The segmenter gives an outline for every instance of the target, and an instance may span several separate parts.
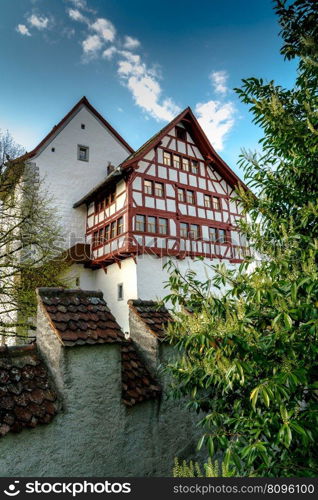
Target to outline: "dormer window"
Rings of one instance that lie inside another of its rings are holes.
[[[84,146],[78,145],[78,160],[84,161],[88,161],[89,157],[89,148],[86,146]]]
[[[177,126],[176,127],[176,137],[181,140],[186,141],[186,130],[184,128]]]

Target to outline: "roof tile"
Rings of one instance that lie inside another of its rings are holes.
[[[157,302],[153,301],[145,301],[138,299],[134,300],[128,300],[129,308],[135,313],[151,332],[161,340],[165,339],[166,335],[165,331],[169,323],[173,321],[172,317],[168,310],[161,304]]]
[[[51,420],[57,411],[57,396],[49,381],[48,374],[46,367],[40,358],[35,344],[23,346],[0,348],[0,362],[2,367],[2,371],[7,373],[0,379],[0,436],[3,436],[9,432],[19,432],[26,427],[34,427],[39,423],[45,423]]]

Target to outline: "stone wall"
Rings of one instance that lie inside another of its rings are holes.
[[[39,477],[52,476],[98,476],[125,476],[171,476],[174,457],[193,458],[200,431],[196,426],[197,417],[185,409],[184,403],[179,403],[167,398],[164,390],[161,399],[153,399],[136,404],[131,409],[124,405],[121,398],[121,363],[120,344],[101,344],[64,347],[56,337],[48,320],[39,308],[38,347],[48,366],[61,399],[61,408],[58,413],[48,425],[40,425],[33,429],[25,429],[17,434],[9,433],[0,439],[0,475],[16,477],[23,476],[35,476]],[[160,349],[161,353],[159,362],[169,355],[170,348],[161,344]]]

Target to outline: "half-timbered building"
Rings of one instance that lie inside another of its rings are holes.
[[[186,109],[135,152],[84,97],[25,160],[38,167],[40,175],[45,174],[49,179],[49,188],[60,204],[60,216],[68,234],[67,246],[71,248],[75,285],[81,288],[102,291],[115,317],[124,330],[128,330],[128,300],[136,299],[155,300],[167,294],[165,286],[169,274],[163,265],[171,258],[183,272],[190,267],[197,271],[199,279],[205,279],[211,271],[207,265],[221,260],[231,266],[242,261],[248,249],[237,228],[237,222],[242,216],[239,205],[235,200],[235,187],[242,182],[214,150],[190,108]]]

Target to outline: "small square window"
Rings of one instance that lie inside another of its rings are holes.
[[[82,146],[78,145],[78,160],[84,161],[88,161],[89,157],[89,148],[86,146]]]
[[[81,125],[81,129],[85,129],[85,124],[82,123]]]
[[[51,150],[53,152],[55,152],[55,147],[52,147]]]
[[[124,288],[123,283],[121,283],[117,285],[117,297],[118,301],[124,300]]]

